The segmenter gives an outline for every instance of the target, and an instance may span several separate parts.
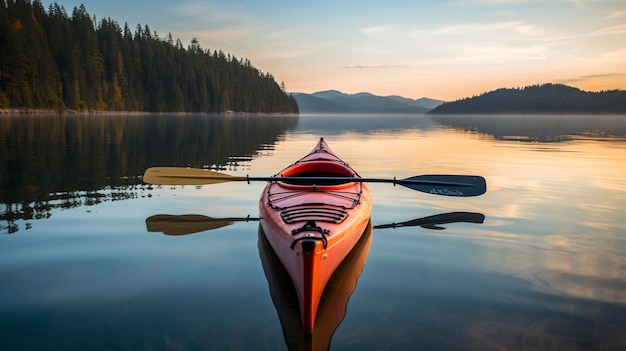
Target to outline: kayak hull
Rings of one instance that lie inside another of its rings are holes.
[[[298,296],[303,331],[308,334],[312,332],[320,299],[328,281],[334,272],[359,240],[369,222],[371,213],[371,193],[368,185],[358,181],[359,175],[336,155],[332,151],[322,138],[309,154],[275,175],[282,180],[268,182],[264,190],[259,203],[261,223],[265,236],[289,274]],[[289,181],[290,176],[354,177],[356,182],[339,182],[325,181],[320,184],[309,184]]]

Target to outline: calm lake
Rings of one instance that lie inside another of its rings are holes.
[[[443,117],[382,115],[220,116],[188,115],[104,116],[0,116],[0,350],[585,350],[626,350],[626,116],[487,116]],[[163,187],[142,184],[140,176],[150,166],[177,166],[206,167],[234,175],[271,176],[312,149],[321,137],[363,177],[402,178],[423,174],[473,174],[486,177],[488,189],[484,196],[464,198],[432,195],[389,184],[371,184],[373,198],[372,226],[462,211],[479,220],[440,224],[418,221],[419,226],[369,230],[331,283],[312,337],[303,337],[293,307],[293,288],[255,221],[244,219],[258,217],[258,201],[264,182],[231,182],[207,186]],[[232,225],[185,235],[170,235],[148,230],[147,219],[157,214],[191,214],[232,219]]]

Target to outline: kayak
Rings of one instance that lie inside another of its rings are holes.
[[[360,239],[369,222],[371,213],[371,193],[367,183],[358,181],[361,176],[335,154],[329,147],[326,141],[322,138],[311,152],[275,175],[278,179],[269,181],[265,187],[259,202],[261,226],[269,243],[287,271],[295,288],[299,304],[302,328],[305,333],[312,333],[318,308],[323,291],[334,272]],[[307,179],[290,180],[291,177],[307,177]],[[357,181],[346,181],[346,178],[352,178]],[[334,176],[342,179],[333,180]]]

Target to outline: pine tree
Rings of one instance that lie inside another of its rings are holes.
[[[219,51],[203,50],[198,40],[194,38],[187,49],[169,34],[162,39],[146,25],[137,25],[134,35],[126,22],[123,30],[118,23],[109,18],[96,22],[83,5],[74,8],[70,17],[62,6],[54,3],[45,10],[41,0],[5,0],[0,8],[0,108],[30,108],[88,110],[125,110],[167,112],[179,111],[198,112],[223,112],[229,110],[244,112],[298,112],[297,105],[292,97],[287,96],[283,85],[279,86],[271,75],[260,72],[245,58],[238,59],[233,55]]]

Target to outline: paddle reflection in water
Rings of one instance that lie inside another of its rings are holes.
[[[416,226],[428,229],[444,230],[440,225],[461,222],[482,224],[485,218],[484,214],[471,212],[449,212],[402,222],[372,226],[371,218],[359,241],[333,274],[325,288],[319,305],[314,328],[312,333],[307,333],[303,330],[296,291],[289,275],[269,243],[260,225],[258,232],[258,246],[260,258],[269,287],[271,297],[278,314],[286,344],[289,350],[328,350],[335,332],[345,317],[349,300],[356,287],[358,279],[363,271],[372,241],[372,229],[380,229]],[[242,221],[258,221],[260,218],[240,217],[212,218],[208,216],[191,214],[183,215],[158,214],[146,218],[146,224],[148,232],[161,232],[167,235],[179,236],[217,229]]]
[[[230,225],[236,222],[247,221],[256,221],[260,218],[241,217],[233,218],[214,218],[202,215],[189,214],[185,215],[178,215],[159,214],[150,217],[146,219],[147,230],[150,232],[161,232],[167,235],[186,235],[216,229]]]
[[[476,223],[480,224],[484,222],[485,217],[483,213],[461,212],[450,212],[421,218],[399,223],[384,224],[375,226],[374,229],[397,228],[402,227],[419,226],[426,229],[439,230],[444,230],[445,228],[438,225],[461,222],[472,223]]]
[[[190,214],[180,215],[158,214],[149,217],[145,220],[148,232],[160,232],[167,235],[184,235],[217,229],[230,225],[236,222],[249,221],[257,221],[261,218],[241,217],[236,217],[214,218],[204,215]],[[446,229],[438,225],[463,222],[480,224],[484,222],[485,217],[483,213],[467,212],[449,212],[420,218],[398,223],[394,223],[375,225],[372,229],[380,229],[418,226],[426,229],[441,230]]]

